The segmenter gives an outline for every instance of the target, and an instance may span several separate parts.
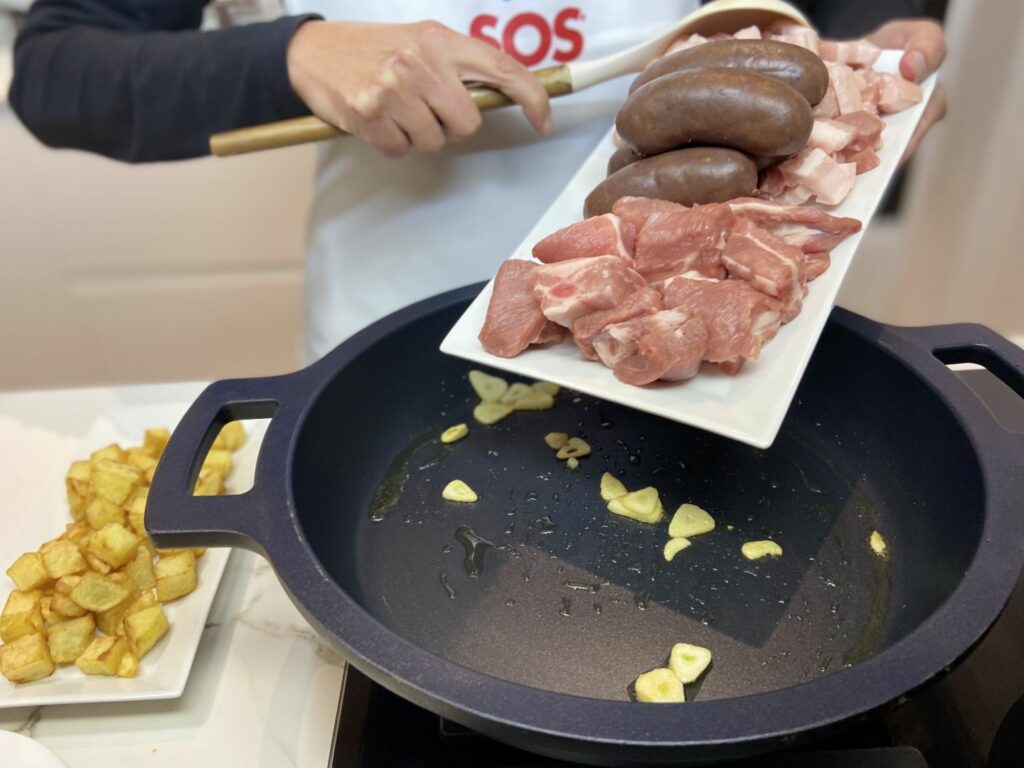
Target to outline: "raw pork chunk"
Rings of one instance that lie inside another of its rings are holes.
[[[789,322],[799,314],[806,284],[802,251],[766,230],[741,217],[736,223],[726,245],[722,260],[731,277],[747,281],[755,288],[781,301],[782,323]]]
[[[570,329],[576,319],[593,312],[613,309],[619,305],[631,294],[646,287],[645,279],[616,256],[597,256],[568,260],[536,267],[536,281],[533,292],[545,318]]]
[[[855,218],[833,216],[814,206],[787,205],[750,197],[732,199],[728,204],[736,216],[745,218],[807,253],[831,250],[852,234],[860,230],[861,222]]]
[[[717,280],[699,277],[681,276],[672,279],[665,284],[663,291],[665,308],[682,308],[700,317],[708,329],[708,344],[703,359],[709,362],[723,364],[731,374],[738,372],[744,360],[757,358],[764,343],[774,337],[781,323],[780,301],[757,290],[743,280]]]
[[[525,260],[513,259],[503,263],[496,275],[484,325],[478,337],[482,345],[489,353],[502,357],[515,357],[532,344],[541,344],[561,340],[562,330],[545,319],[534,293],[537,265]]]
[[[644,385],[659,380],[675,381],[691,378],[698,372],[708,341],[708,331],[700,317],[682,309],[670,309],[608,326],[593,339],[593,345],[601,360],[612,369],[615,376],[623,382],[634,385]]]
[[[608,325],[627,321],[640,316],[657,312],[663,308],[662,294],[654,288],[644,287],[632,293],[619,305],[611,309],[601,310],[584,315],[573,322],[572,331],[574,340],[584,356],[591,360],[597,360],[598,356],[592,345],[592,339]]]
[[[716,278],[726,277],[720,258],[734,218],[728,205],[717,203],[698,206],[679,212],[662,212],[651,215],[638,235],[635,250],[636,269],[651,283],[657,283],[689,271],[697,271],[706,276]]]
[[[533,256],[543,263],[554,263],[572,259],[605,255],[615,256],[623,260],[627,265],[632,266],[633,259],[623,240],[619,217],[614,214],[605,214],[572,224],[553,233],[537,243],[532,250]]]
[[[619,217],[624,240],[627,244],[631,254],[635,252],[635,242],[637,237],[650,216],[659,212],[679,212],[687,210],[686,206],[670,201],[644,197],[628,196],[619,199],[613,205],[612,212]]]

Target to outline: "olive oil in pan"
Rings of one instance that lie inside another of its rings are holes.
[[[486,551],[494,545],[470,527],[463,525],[456,530],[455,537],[464,547],[466,554],[463,563],[467,575],[472,578],[477,578],[483,571],[483,562]]]
[[[416,438],[392,460],[375,492],[370,505],[370,519],[375,522],[383,520],[396,506],[405,488],[406,483],[410,477],[409,466],[414,455],[425,446],[437,444],[438,436],[433,431]],[[420,463],[419,470],[435,465],[447,451],[447,447],[441,447],[438,452]]]

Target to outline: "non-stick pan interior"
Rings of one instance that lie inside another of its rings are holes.
[[[664,664],[674,642],[707,645],[714,653],[713,669],[687,695],[702,699],[732,697],[790,686],[868,658],[914,629],[954,590],[976,551],[985,503],[979,470],[965,437],[937,397],[894,357],[836,323],[828,327],[774,447],[763,451],[588,397],[564,391],[551,411],[519,412],[489,428],[471,418],[477,399],[465,378],[470,365],[437,352],[438,343],[463,309],[460,305],[411,324],[366,351],[322,392],[301,431],[294,464],[293,491],[303,531],[326,570],[367,611],[404,638],[458,664],[526,685],[591,697],[624,701],[637,674]],[[697,503],[713,514],[718,526],[668,563],[662,556],[668,525],[648,526],[610,515],[598,493],[598,481],[604,470],[617,475],[630,489],[657,486],[669,516],[683,502]],[[573,472],[546,446],[542,437],[553,430],[584,437],[595,451]],[[783,557],[751,562],[740,556],[741,543],[766,537],[783,546]],[[481,497],[474,505],[443,501],[440,490],[453,478],[467,481]],[[446,447],[437,440],[441,430],[460,421],[470,425],[470,436]],[[880,558],[867,544],[874,529],[888,542],[888,555]]]

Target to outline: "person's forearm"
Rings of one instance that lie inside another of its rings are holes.
[[[291,88],[286,67],[286,49],[294,31],[305,19],[296,17],[213,32],[152,30],[198,21],[194,14],[183,13],[182,6],[203,4],[139,0],[78,2],[37,2],[16,44],[14,77],[9,102],[24,123],[39,139],[50,146],[78,148],[133,162],[187,158],[208,154],[208,137],[217,131],[300,115],[308,111]],[[154,9],[150,16],[139,12],[142,7]]]

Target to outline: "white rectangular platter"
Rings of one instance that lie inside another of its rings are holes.
[[[177,698],[183,693],[209,612],[230,554],[229,549],[209,549],[197,561],[197,589],[185,598],[163,605],[170,624],[169,632],[141,661],[139,673],[135,678],[86,676],[72,665],[62,665],[49,677],[28,684],[16,685],[0,676],[0,709],[44,705],[148,700]],[[66,497],[64,478],[67,466],[56,468],[44,493],[36,494],[37,503],[4,518],[5,533],[0,538],[0,563],[4,569],[22,553],[36,550],[42,543],[59,535],[71,520]],[[112,409],[96,420],[80,440],[75,454],[76,458],[87,458],[91,452],[113,442],[126,446],[141,444],[145,428],[163,426],[173,428],[187,409],[188,403],[169,403],[163,405],[125,406]],[[246,443],[235,455],[233,469],[226,483],[229,492],[250,487],[262,432],[261,428],[249,431]],[[15,587],[5,575],[0,580],[0,601]]]
[[[777,435],[858,246],[878,206],[933,91],[937,75],[932,75],[922,83],[923,101],[908,110],[885,117],[884,146],[878,152],[880,166],[858,177],[854,189],[840,205],[827,209],[832,215],[859,218],[863,228],[832,251],[832,265],[826,273],[812,283],[801,314],[766,345],[759,359],[748,363],[737,376],[729,376],[706,364],[694,380],[636,388],[618,381],[607,367],[585,360],[574,345],[568,341],[546,348],[530,349],[516,358],[506,359],[488,354],[476,339],[485,319],[493,283],[489,283],[462,316],[441,344],[440,351],[528,378],[546,380],[607,400],[732,438],[760,448],[768,448]],[[530,259],[532,246],[547,235],[580,219],[586,195],[605,177],[606,162],[614,150],[611,130],[510,258]],[[874,67],[877,71],[898,73],[899,51],[884,51]]]

